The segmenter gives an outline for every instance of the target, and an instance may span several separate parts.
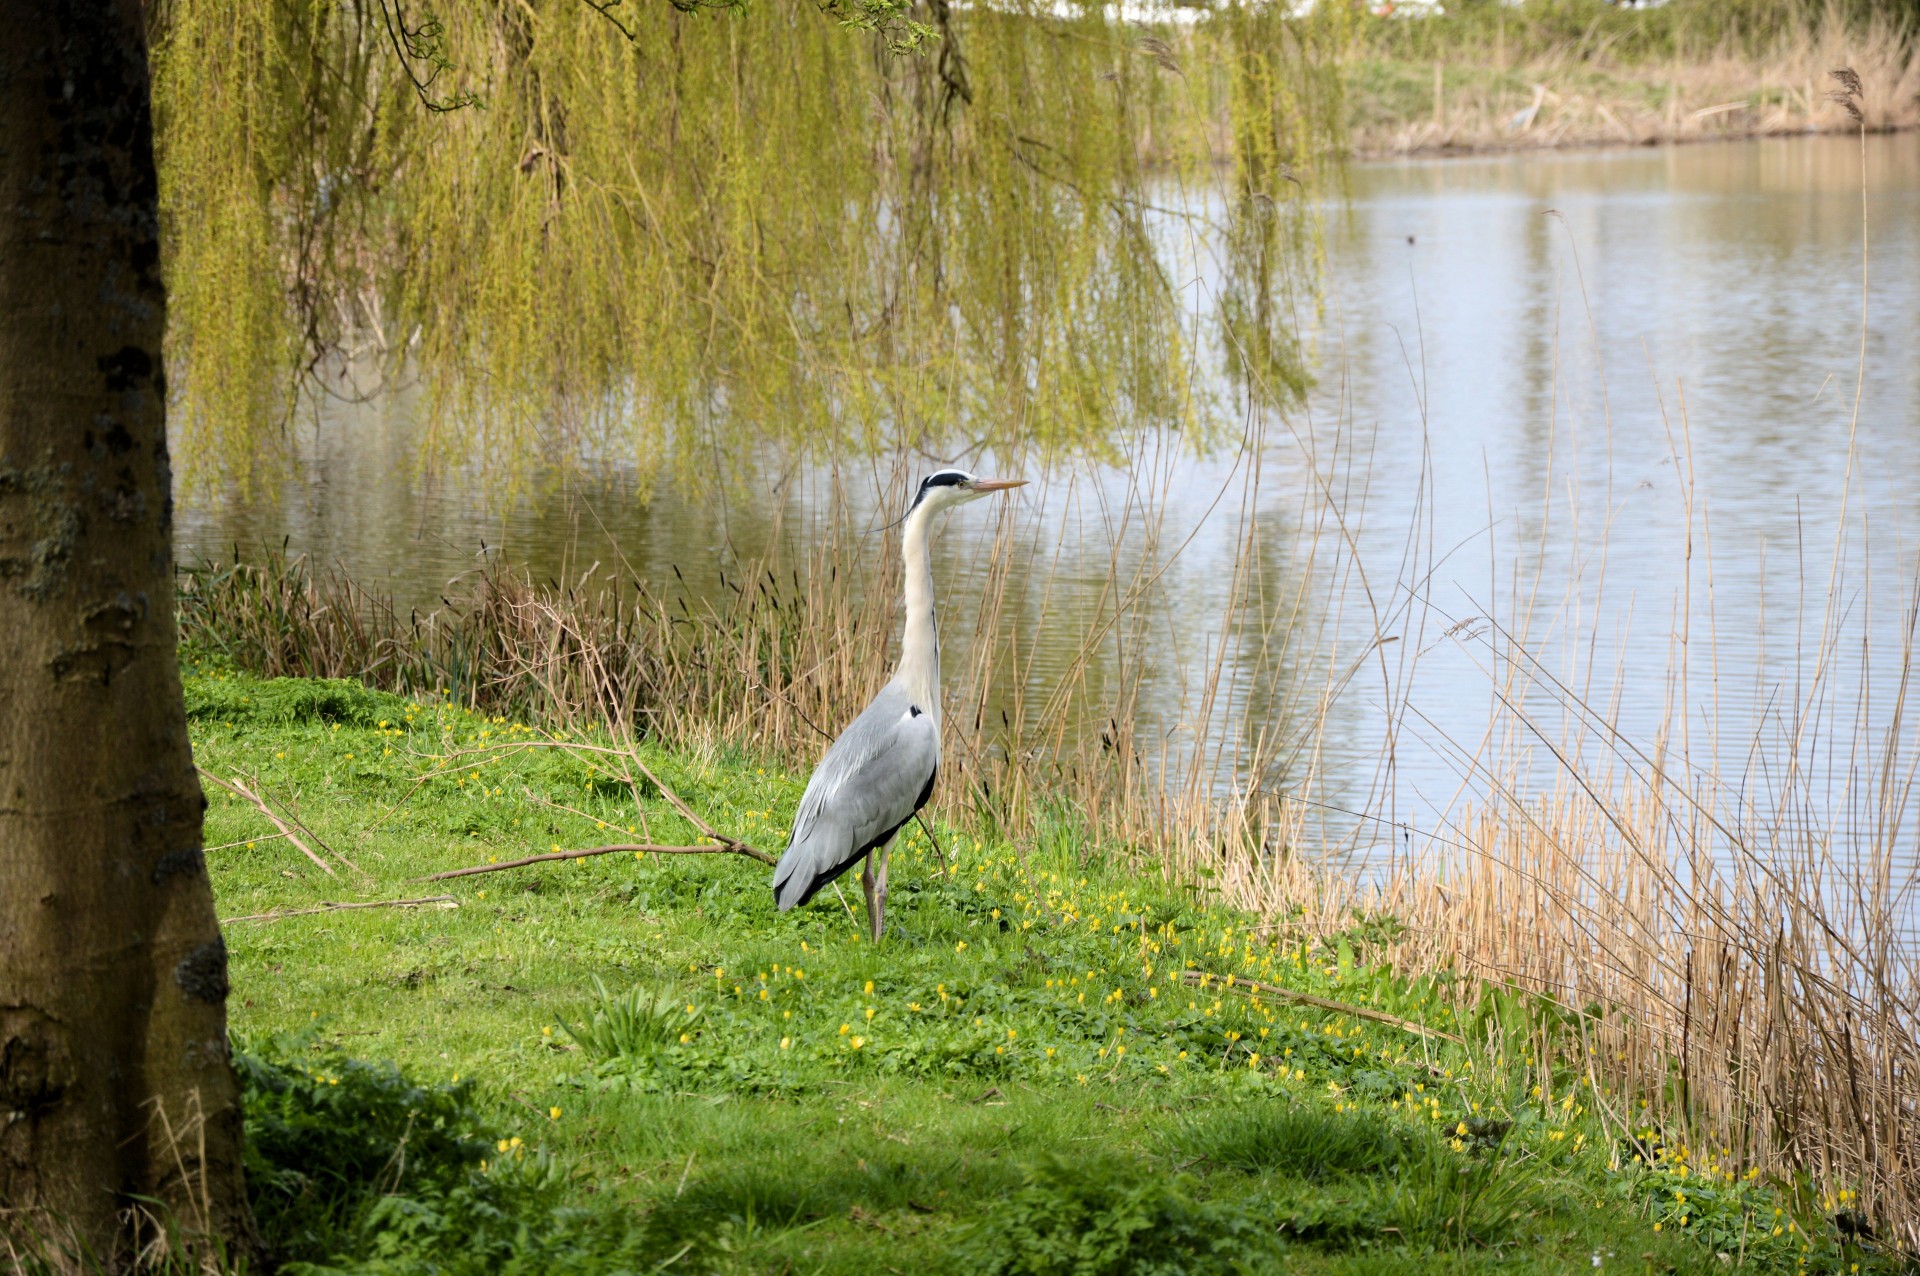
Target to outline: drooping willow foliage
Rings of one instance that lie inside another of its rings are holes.
[[[935,444],[1097,451],[1133,425],[1175,425],[1203,439],[1225,419],[1200,365],[1225,352],[1242,377],[1283,396],[1306,383],[1296,325],[1313,296],[1314,192],[1338,163],[1340,14],[1302,20],[1232,2],[1198,25],[1146,29],[1102,11],[932,5],[854,32],[809,0],[767,0],[740,11],[558,0],[474,0],[433,16],[383,0],[168,0],[154,8],[157,124],[166,222],[176,449],[192,482],[251,485],[285,470],[291,404],[342,379],[419,383],[432,459],[481,466],[510,479],[534,464],[625,456],[643,475],[713,473],[717,460],[766,441],[793,452]]]

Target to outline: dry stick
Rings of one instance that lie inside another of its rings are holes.
[[[220,919],[222,925],[251,921],[270,921],[288,917],[308,915],[334,911],[394,907],[414,907],[440,903],[449,903],[457,907],[457,898],[449,894],[412,899],[358,902],[328,902],[316,907],[233,917]]]
[[[771,865],[776,864],[775,860],[744,842],[719,831],[701,817],[671,788],[664,783],[639,757],[638,749],[630,744],[620,748],[592,745],[582,742],[548,739],[517,742],[513,748],[540,747],[559,748],[570,752],[607,754],[630,763],[651,783],[665,800],[703,835],[721,843],[723,849],[746,855]],[[656,850],[661,853],[686,852],[699,848],[649,847],[640,849]],[[487,750],[464,750],[459,753],[483,752]]]
[[[664,783],[640,758],[637,746],[627,740],[621,748],[609,749],[587,746],[588,751],[607,753],[631,765],[655,787],[656,791],[702,835],[720,844],[719,849],[744,855],[771,866],[778,866],[774,858],[738,838],[723,833],[705,820],[669,786]],[[652,846],[645,847],[657,853],[702,853],[707,848]],[[640,806],[636,795],[636,808]]]
[[[395,802],[371,825],[360,833],[359,840],[364,841],[369,839],[382,827],[405,805],[415,796],[432,776],[427,774],[423,774],[416,777],[408,792]]]
[[[434,881],[507,870],[536,864],[620,853],[686,854],[691,855],[740,854],[771,866],[776,863],[772,857],[742,842],[708,846],[682,846],[633,843],[593,847],[546,853],[509,861],[472,866],[409,879],[416,881]]]
[[[679,795],[656,776],[639,757],[637,748],[629,745],[625,751],[613,751],[633,765],[679,813],[702,834],[722,844],[724,848],[755,858],[771,866],[777,864],[773,858],[743,842],[719,831],[698,815]]]
[[[252,846],[254,843],[280,839],[285,834],[277,833],[270,835],[262,835],[251,838],[246,838],[223,844],[203,848],[203,853],[209,853],[241,846]]]
[[[840,883],[836,880],[832,884],[834,890],[849,918],[851,924],[855,926],[857,932],[859,925],[858,920],[854,914],[849,903],[841,890]]]
[[[523,793],[530,802],[568,813],[578,818],[592,822],[602,828],[609,827],[609,822],[602,818],[541,796],[528,786],[523,786]]]
[[[300,850],[316,865],[330,876],[337,876],[335,870],[329,865],[292,831],[284,821],[263,801],[236,781],[230,782],[221,779],[202,767],[195,766],[201,776],[226,789],[256,806],[279,829],[281,834]]]
[[[1268,995],[1283,1000],[1386,1024],[1423,1036],[1434,1036],[1464,1045],[1464,1039],[1456,1035],[1381,1011],[1324,998],[1276,985],[1266,984],[1232,975],[1217,975],[1211,972],[1196,970],[1186,970],[1181,973],[1181,982],[1197,986],[1205,984],[1254,995]]]
[[[283,808],[287,819],[301,832],[322,848],[328,854],[338,859],[347,867],[355,872],[364,874],[364,870],[344,855],[329,845],[320,835],[304,822],[292,798],[282,793],[277,799]],[[264,793],[257,776],[248,776],[249,781]]]
[[[934,834],[930,825],[923,817],[920,812],[916,811],[913,816],[935,851],[941,865],[943,875],[951,877],[953,874],[943,849]]]

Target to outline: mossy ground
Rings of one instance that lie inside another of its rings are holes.
[[[1711,1156],[1667,1150],[1651,1166],[1610,1140],[1572,1078],[1534,1095],[1490,1052],[1343,1014],[1243,996],[1220,981],[1251,978],[1378,1010],[1485,1044],[1488,1022],[1458,1021],[1441,989],[1367,964],[1374,918],[1329,941],[1262,935],[1248,918],[1085,842],[1067,811],[1018,845],[944,832],[947,874],[917,831],[895,853],[889,936],[862,943],[857,883],[786,916],[774,912],[766,867],[736,856],[592,858],[428,884],[415,879],[438,870],[633,837],[692,843],[695,832],[654,794],[641,805],[590,756],[548,748],[448,756],[532,738],[525,727],[333,683],[261,682],[205,665],[189,668],[188,700],[199,763],[291,805],[330,848],[363,869],[325,876],[241,799],[210,785],[209,865],[224,918],[355,901],[452,894],[456,904],[230,921],[233,1029],[252,1060],[256,1198],[283,1256],[355,1271],[1257,1271],[1350,1272],[1838,1270],[1879,1261],[1840,1240],[1784,1186],[1730,1178]],[[645,754],[654,771],[716,826],[776,852],[805,779],[724,751]]]

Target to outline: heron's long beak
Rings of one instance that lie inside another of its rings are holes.
[[[1026,485],[1027,480],[987,479],[977,479],[972,486],[974,491],[984,493],[1011,489]]]

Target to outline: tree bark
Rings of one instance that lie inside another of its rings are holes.
[[[176,662],[162,340],[165,319],[144,23],[138,0],[0,0],[0,1236],[47,1254],[57,1268],[130,1269],[158,1239],[152,1202],[198,1253],[258,1258],[241,1172],[241,1115],[226,1034],[227,961],[202,852],[203,797],[193,769]]]

